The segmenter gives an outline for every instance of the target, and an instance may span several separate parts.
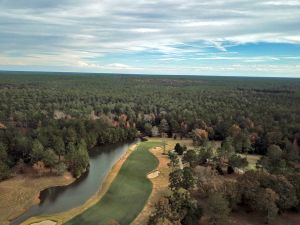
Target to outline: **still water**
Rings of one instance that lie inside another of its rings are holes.
[[[23,214],[12,221],[11,220],[11,225],[17,225],[29,218],[35,216],[45,215],[63,212],[73,208],[79,206],[85,202],[98,191],[102,183],[114,164],[124,155],[130,144],[129,142],[125,144],[111,145],[97,148],[92,150],[92,152],[90,155],[90,167],[88,172],[87,172],[74,182],[67,186],[63,186],[53,187],[46,189],[40,193],[40,204],[31,207]]]

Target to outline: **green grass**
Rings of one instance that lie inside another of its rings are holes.
[[[128,158],[123,165],[108,191],[98,203],[85,211],[81,214],[68,221],[65,225],[106,225],[109,221],[114,220],[118,222],[122,225],[128,225],[133,221],[143,208],[147,201],[152,191],[152,185],[151,181],[147,179],[146,175],[158,166],[158,160],[153,154],[148,151],[151,147],[160,146],[161,143],[157,142],[142,142],[137,148]]]
[[[246,158],[247,156],[247,160],[249,164],[248,165],[246,168],[246,170],[256,170],[256,165],[257,161],[262,157],[260,155],[250,154],[249,153],[246,157],[246,154],[238,154],[241,156]]]

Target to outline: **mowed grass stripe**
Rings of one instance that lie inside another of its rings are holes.
[[[159,162],[153,154],[149,152],[149,148],[162,145],[158,142],[142,142],[137,148],[128,158],[123,165],[108,191],[98,203],[85,211],[81,214],[68,221],[65,225],[106,225],[109,221],[114,220],[118,222],[122,225],[129,225],[141,211],[146,203],[152,191],[152,185],[151,181],[147,179],[146,175],[157,167]]]

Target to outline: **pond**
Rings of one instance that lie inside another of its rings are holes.
[[[84,203],[98,191],[101,185],[104,181],[107,175],[110,171],[113,166],[125,153],[129,147],[130,143],[124,144],[118,144],[99,147],[92,150],[90,156],[90,166],[89,170],[78,179],[70,185],[53,187],[43,190],[40,194],[40,203],[31,207],[21,215],[15,219],[11,221],[11,225],[17,225],[23,222],[29,218],[35,216],[46,215],[58,213],[80,206]]]

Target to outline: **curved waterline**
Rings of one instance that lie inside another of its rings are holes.
[[[113,166],[125,153],[129,147],[130,143],[124,144],[119,144],[100,147],[94,149],[90,155],[90,166],[89,170],[78,179],[70,185],[64,186],[51,187],[46,189],[40,193],[40,203],[31,207],[21,215],[15,219],[11,221],[10,225],[18,225],[28,219],[34,216],[48,215],[62,212],[80,206],[96,193],[101,185],[104,181],[107,175]]]

